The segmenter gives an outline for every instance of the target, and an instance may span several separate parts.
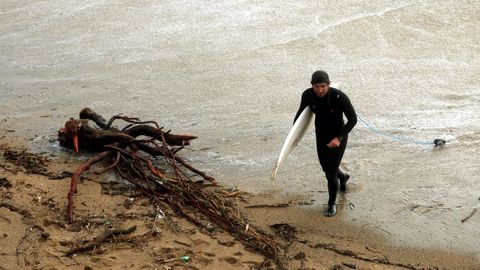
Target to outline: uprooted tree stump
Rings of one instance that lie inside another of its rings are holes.
[[[113,116],[108,122],[101,116],[88,108],[84,108],[80,113],[80,119],[69,119],[58,133],[60,144],[66,147],[73,147],[77,151],[83,149],[99,153],[77,168],[71,178],[70,189],[68,193],[67,214],[67,222],[73,222],[74,195],[77,191],[77,186],[81,175],[96,163],[103,162],[104,166],[98,173],[114,170],[119,176],[134,185],[146,196],[157,202],[164,201],[176,212],[198,226],[205,227],[195,216],[188,213],[185,209],[194,209],[196,213],[200,213],[221,228],[233,235],[246,246],[264,255],[266,259],[264,263],[273,262],[280,270],[284,267],[277,244],[273,238],[252,225],[229,203],[215,192],[205,190],[203,184],[193,180],[184,170],[186,169],[215,185],[217,180],[190,165],[175,154],[196,137],[189,135],[176,135],[164,130],[155,121],[142,121],[138,119],[120,115]],[[157,155],[163,157],[171,172],[167,173],[159,169],[155,164]],[[122,120],[126,125],[122,130],[111,126],[115,120]],[[94,122],[97,127],[90,126],[90,121]]]

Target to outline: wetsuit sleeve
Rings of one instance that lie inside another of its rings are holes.
[[[302,95],[301,102],[298,110],[295,116],[293,124],[294,123],[296,122],[296,121],[303,111],[308,105],[306,101],[307,97],[306,99],[306,94],[305,91]]]
[[[351,103],[347,95],[344,94],[342,99],[343,111],[347,119],[347,123],[345,125],[342,129],[339,135],[339,139],[342,140],[344,139],[357,123],[357,116],[352,104]]]

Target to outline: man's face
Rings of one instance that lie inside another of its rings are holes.
[[[328,92],[330,83],[315,83],[317,84],[313,84],[312,86],[315,93],[318,97],[324,97],[327,93]]]

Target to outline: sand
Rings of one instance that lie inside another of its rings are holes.
[[[75,197],[75,219],[71,225],[66,222],[66,196],[70,183],[70,177],[54,180],[44,175],[30,172],[16,163],[6,159],[4,153],[9,150],[26,151],[24,142],[18,141],[7,131],[2,131],[0,157],[0,269],[259,269],[276,269],[274,264],[262,264],[266,259],[258,252],[246,249],[237,239],[214,225],[207,228],[200,228],[179,217],[166,206],[153,205],[149,199],[141,196],[131,197],[114,190],[113,175],[98,175],[87,173]],[[345,222],[342,216],[349,211],[355,209],[354,205],[339,205],[339,214],[331,219],[322,216],[323,208],[313,205],[310,196],[286,196],[276,192],[253,194],[241,192],[235,197],[238,208],[256,226],[267,232],[277,241],[279,250],[284,257],[285,269],[478,269],[478,261],[473,257],[444,250],[427,250],[413,247],[407,248],[394,247],[387,239],[389,232],[379,230],[377,224],[369,223],[362,226],[354,226]],[[71,172],[85,160],[80,152],[77,156],[65,149],[65,156],[44,152],[48,172],[57,175],[62,172]],[[108,239],[93,250],[65,256],[70,250],[93,243],[96,237],[109,230],[133,228],[137,228],[133,232]],[[181,259],[188,255],[188,260]]]

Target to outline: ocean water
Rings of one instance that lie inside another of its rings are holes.
[[[446,249],[475,254],[480,248],[480,213],[464,222],[460,222],[480,205],[479,157],[480,147],[480,4],[476,1],[307,1],[284,3],[277,1],[137,1],[3,0],[0,4],[0,110],[3,131],[10,130],[8,135],[27,140],[35,151],[69,155],[49,141],[69,117],[76,117],[83,107],[90,107],[107,118],[119,113],[156,121],[174,133],[190,133],[200,137],[180,154],[197,167],[216,177],[223,185],[258,192],[274,189],[287,194],[307,194],[315,202],[311,207],[323,209],[326,200],[326,183],[316,158],[313,130],[308,133],[281,167],[275,182],[270,181],[270,173],[299,104],[302,91],[309,87],[311,73],[319,68],[328,71],[333,82],[349,96],[357,112],[371,127],[360,121],[349,136],[349,145],[341,167],[352,175],[347,194],[339,196],[339,217],[360,226],[372,223],[396,245]],[[448,141],[444,148],[436,148],[417,142],[433,142],[437,137]]]

